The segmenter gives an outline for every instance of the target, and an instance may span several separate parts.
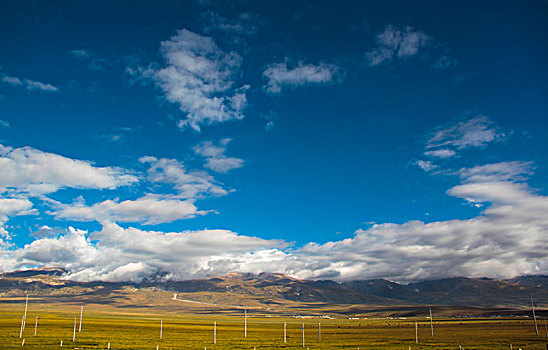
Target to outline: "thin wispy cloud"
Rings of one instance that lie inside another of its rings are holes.
[[[276,124],[271,120],[266,123],[264,128],[266,129],[264,130],[268,132],[274,129],[275,127],[276,129]]]
[[[436,58],[432,64],[432,68],[436,70],[442,70],[446,69],[451,68],[457,65],[458,61],[454,58],[447,55],[441,55],[437,58]]]
[[[424,154],[431,157],[439,158],[444,159],[452,157],[456,155],[456,153],[454,150],[448,149],[438,149],[440,150],[426,151]]]
[[[504,138],[505,134],[496,129],[493,122],[486,116],[479,115],[464,121],[458,122],[447,127],[437,130],[427,142],[427,148],[448,147],[453,147],[459,150],[475,147],[482,147],[489,143],[498,141]]]
[[[17,87],[21,87],[28,91],[58,92],[59,88],[51,84],[38,81],[11,76],[5,75],[1,75],[0,81],[8,85]]]
[[[526,181],[529,175],[533,174],[533,162],[510,161],[512,162],[503,162],[471,167],[472,168],[462,168],[457,173],[464,181],[469,182],[505,181]]]
[[[289,89],[302,86],[327,84],[337,80],[337,76],[340,72],[340,68],[335,65],[324,63],[320,63],[316,65],[312,64],[306,64],[299,62],[295,67],[288,66],[287,62],[269,64],[263,72],[263,77],[267,80],[267,84],[263,87],[267,92],[275,94],[280,93],[285,89]]]
[[[137,126],[133,127],[115,127],[111,126],[109,127],[105,127],[103,131],[94,136],[96,137],[110,142],[117,143],[122,143],[127,141],[129,135],[133,134],[141,130],[141,127]]]
[[[95,53],[89,50],[81,49],[70,50],[69,53],[73,58],[87,63],[87,67],[92,70],[97,71],[105,71],[109,63],[106,59],[100,57]]]
[[[448,160],[455,157],[459,157],[458,152],[468,149],[485,147],[490,143],[500,141],[507,136],[498,129],[494,122],[486,116],[479,115],[463,121],[455,122],[435,130],[427,140],[424,155],[431,158],[435,158],[439,161],[444,160]],[[414,163],[428,173],[439,166],[429,160],[419,160]]]
[[[228,35],[245,37],[254,36],[257,32],[260,26],[264,24],[264,22],[257,14],[250,12],[240,13],[235,19],[231,20],[213,11],[209,10],[200,14],[200,19],[204,24],[204,32],[208,34],[223,33]]]

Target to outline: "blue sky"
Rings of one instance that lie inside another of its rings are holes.
[[[156,3],[3,1],[0,14],[0,267],[3,271],[40,266],[63,266],[71,279],[137,281],[159,275],[180,279],[217,275],[232,271],[280,272],[301,278],[346,280],[382,277],[400,281],[453,276],[508,278],[521,274],[548,273],[547,169],[548,51],[546,44],[548,4],[542,1],[465,2],[347,1],[337,4],[327,1],[165,1]]]

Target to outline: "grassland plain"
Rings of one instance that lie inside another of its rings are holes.
[[[64,349],[106,349],[110,341],[112,349],[128,350],[133,349],[179,349],[213,350],[230,349],[303,349],[302,338],[302,323],[305,325],[305,349],[410,349],[458,349],[460,344],[464,349],[510,349],[510,344],[516,349],[546,349],[547,340],[543,319],[539,323],[539,336],[536,335],[532,319],[522,318],[467,319],[459,318],[441,318],[434,321],[434,336],[431,335],[429,319],[423,318],[389,319],[307,318],[284,317],[256,314],[249,314],[247,339],[244,335],[244,320],[242,315],[180,313],[161,314],[146,308],[132,308],[126,309],[86,306],[81,332],[76,334],[76,341],[72,343],[74,317],[79,321],[79,305],[33,304],[28,313],[26,327],[23,336],[25,343],[23,349],[59,349],[62,340]],[[20,349],[23,340],[19,338],[22,310],[21,305],[0,304],[0,349]],[[418,322],[419,344],[415,343],[414,321]],[[287,344],[283,340],[283,323],[287,323]],[[213,342],[213,325],[215,321],[217,325],[216,345]],[[34,331],[36,316],[39,317],[36,337]],[[160,323],[161,319],[163,323],[163,336],[160,340]],[[318,336],[318,323],[321,323],[321,341]]]

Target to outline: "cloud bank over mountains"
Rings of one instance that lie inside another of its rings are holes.
[[[538,193],[527,184],[528,177],[533,175],[534,163],[517,161],[492,163],[452,171],[445,169],[436,176],[458,177],[460,183],[448,189],[446,194],[483,209],[478,215],[469,219],[426,222],[412,220],[401,224],[381,223],[357,230],[351,238],[321,243],[312,242],[299,247],[283,240],[258,238],[220,229],[177,232],[166,232],[122,227],[118,223],[140,222],[145,225],[153,225],[209,213],[197,209],[195,202],[210,196],[229,194],[211,175],[201,171],[188,170],[178,161],[147,156],[140,159],[149,168],[141,175],[134,170],[108,167],[97,167],[86,161],[75,160],[29,148],[14,149],[2,147],[0,182],[8,198],[0,199],[0,222],[3,226],[14,215],[31,215],[40,208],[35,203],[39,201],[50,208],[46,213],[62,220],[100,222],[102,230],[90,232],[73,227],[50,236],[41,234],[31,243],[19,248],[10,247],[9,229],[2,228],[0,268],[4,271],[37,266],[61,266],[69,271],[67,278],[80,280],[131,281],[137,282],[157,276],[177,280],[225,274],[231,271],[260,272],[278,272],[305,279],[325,279],[344,280],[382,277],[397,281],[407,281],[454,276],[509,278],[521,274],[531,274],[548,271],[548,260],[545,255],[548,245],[548,219],[545,214],[548,210],[548,197]],[[59,203],[46,196],[62,188],[110,189],[122,186],[134,186],[143,181],[167,184],[170,189],[161,193],[150,193],[133,200],[110,199],[87,206],[81,198],[72,203]],[[472,119],[438,131],[427,143],[427,150],[433,139],[442,147],[476,147],[495,140],[497,135],[485,126],[486,118]],[[218,145],[208,142],[195,146],[195,152],[207,158],[223,157],[229,139],[222,139]],[[23,173],[40,174],[37,178]]]

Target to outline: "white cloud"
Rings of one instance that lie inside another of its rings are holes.
[[[178,104],[180,109],[187,116],[178,122],[178,126],[182,129],[190,127],[196,131],[200,131],[200,126],[240,119],[244,117],[243,112],[247,104],[246,92],[250,86],[235,87],[237,74],[240,69],[242,60],[241,56],[234,52],[225,52],[216,45],[212,38],[203,36],[183,29],[178,31],[176,35],[161,43],[161,51],[167,65],[162,68],[152,65],[146,69],[139,71],[143,76],[154,80],[156,84],[165,94],[165,98],[170,102]],[[127,70],[132,74],[137,74],[132,70]]]
[[[96,167],[89,162],[67,158],[59,155],[40,151],[31,147],[13,148],[0,145],[0,189],[10,189],[18,191],[37,193],[52,193],[63,187],[101,189],[112,189],[137,182],[137,178],[122,169],[114,167]]]
[[[32,203],[30,197],[43,201],[52,210],[44,212],[60,220],[111,222],[133,222],[149,225],[153,225],[191,218],[211,212],[198,210],[194,203],[196,199],[212,196],[221,196],[230,193],[210,175],[203,171],[188,171],[181,162],[170,159],[157,159],[153,157],[141,157],[140,162],[149,165],[145,178],[155,191],[138,198],[121,200],[117,198],[104,200],[88,206],[81,195],[74,203],[63,203],[45,196],[62,188],[85,189],[116,189],[122,186],[129,186],[141,181],[136,175],[124,169],[113,167],[97,167],[86,161],[76,160],[26,147],[14,149],[0,145],[0,195],[0,231],[5,236],[9,236],[2,225],[12,216],[31,213]],[[220,142],[221,147],[226,147],[230,139],[225,139]],[[215,158],[223,159],[223,155],[215,153]]]
[[[416,165],[425,171],[428,172],[438,167],[430,161],[419,160],[415,162]]]
[[[42,227],[36,232],[35,241],[20,248],[13,248],[5,224],[10,217],[34,213],[27,191],[49,193],[65,187],[80,188],[111,189],[136,183],[137,177],[119,168],[97,167],[88,162],[71,159],[27,147],[14,149],[0,145],[0,187],[4,189],[0,202],[0,270],[5,271],[31,266],[61,266],[70,271],[70,279],[138,282],[159,274],[162,278],[178,280],[223,274],[231,271],[262,272],[280,272],[300,278],[348,280],[380,277],[400,281],[458,276],[508,278],[519,274],[548,273],[548,236],[548,197],[535,192],[525,182],[533,172],[533,164],[529,162],[503,162],[464,168],[452,173],[461,179],[461,184],[448,189],[447,194],[475,205],[481,205],[486,208],[474,218],[429,222],[411,220],[402,224],[386,223],[355,231],[354,237],[325,243],[312,243],[288,249],[286,242],[242,235],[226,230],[207,230],[187,232],[163,232],[121,227],[111,221],[135,222],[153,225],[205,214],[194,206],[195,199],[229,193],[211,175],[200,171],[190,171],[178,160],[144,157],[139,160],[148,166],[147,178],[152,188],[166,192],[166,186],[171,194],[149,194],[134,200],[109,199],[87,206],[82,200],[68,205],[48,200],[57,219],[96,220],[103,224],[102,231],[90,233],[72,228],[66,229]],[[469,130],[484,132],[494,127],[478,127],[478,121],[471,123],[465,122],[446,128],[437,142],[450,142],[448,147],[476,147],[478,139],[494,141],[496,137],[466,137]],[[223,139],[217,143],[202,143],[194,148],[197,153],[207,158],[218,158],[224,154],[231,139]],[[429,172],[437,166],[428,161],[416,164]]]
[[[393,60],[395,58],[408,58],[416,55],[420,49],[426,47],[430,40],[430,37],[423,32],[415,30],[413,27],[407,26],[403,29],[401,29],[393,25],[387,25],[382,33],[379,33],[376,38],[377,43],[379,46],[367,52],[366,55],[369,61],[369,66],[375,66],[387,61]]]
[[[170,222],[177,220],[192,218],[198,215],[206,215],[207,211],[198,211],[193,200],[183,200],[168,198],[162,198],[161,196],[149,194],[135,200],[125,200],[120,202],[118,199],[112,200],[107,200],[88,206],[81,200],[71,204],[58,204],[58,209],[52,213],[58,219],[63,219],[80,221],[117,222],[138,222],[148,225],[153,225]]]
[[[527,162],[513,161],[511,162],[503,162],[483,165],[470,168],[461,168],[458,172],[462,179],[468,182],[486,182],[491,181],[495,182],[500,181],[522,181],[527,180],[527,175],[533,174],[532,169],[532,162]]]
[[[30,236],[37,238],[51,238],[58,237],[59,235],[67,233],[69,231],[65,228],[63,228],[57,227],[53,228],[46,225],[42,225],[44,226],[39,227],[39,229],[31,233]]]
[[[457,276],[506,278],[529,273],[548,273],[548,238],[546,234],[548,227],[548,197],[535,193],[526,184],[517,182],[493,168],[526,168],[524,164],[510,162],[504,164],[489,164],[479,167],[474,171],[462,170],[463,174],[480,171],[500,174],[499,178],[481,178],[463,177],[464,183],[447,190],[449,195],[471,201],[490,204],[485,210],[474,218],[431,222],[409,221],[402,224],[387,223],[374,225],[370,228],[357,230],[352,238],[320,244],[312,242],[301,247],[288,249],[285,242],[241,235],[225,230],[208,230],[188,232],[167,232],[145,231],[134,228],[125,229],[113,223],[103,223],[103,229],[88,236],[85,232],[72,229],[68,234],[55,238],[40,239],[22,248],[6,251],[0,259],[0,266],[4,271],[26,265],[54,265],[68,268],[71,279],[117,281],[140,281],[160,273],[163,278],[176,280],[218,275],[232,271],[285,273],[299,278],[344,280],[382,277],[397,281],[406,281]]]
[[[79,279],[80,276],[84,276],[88,274],[94,277],[90,280],[95,280],[99,279],[106,282],[118,282],[131,281],[137,283],[142,282],[145,278],[149,277],[158,271],[157,269],[143,262],[138,262],[134,263],[130,263],[117,267],[111,271],[110,270],[102,271],[96,271],[92,268],[75,274],[68,278]]]
[[[162,183],[171,185],[177,193],[174,197],[184,199],[192,199],[201,198],[207,196],[222,196],[230,193],[222,187],[212,176],[205,172],[201,171],[188,171],[182,163],[173,159],[159,159],[148,156],[140,158],[141,163],[150,164],[150,168],[147,171],[148,174],[147,179],[153,183]]]
[[[0,234],[9,240],[10,236],[4,225],[11,216],[21,215],[36,214],[38,210],[32,209],[33,205],[29,198],[36,197],[48,202],[54,202],[42,195],[55,192],[62,188],[97,189],[112,189],[137,182],[137,178],[122,169],[110,167],[95,167],[89,162],[71,159],[56,154],[43,152],[29,147],[13,148],[0,145]],[[6,241],[2,240],[1,245],[7,245]]]
[[[11,237],[9,233],[4,226],[10,217],[20,215],[25,215],[33,213],[32,208],[33,204],[28,198],[20,197],[16,197],[12,198],[0,198],[0,248],[4,246],[10,246],[9,239],[10,241]]]
[[[86,231],[79,230],[69,227],[69,233],[56,238],[48,238],[38,239],[27,245],[10,253],[13,257],[14,261],[10,263],[3,261],[4,265],[12,265],[13,267],[29,265],[33,266],[42,264],[65,267],[69,269],[76,268],[93,264],[97,257],[97,251],[86,236]]]
[[[204,166],[216,172],[225,173],[230,170],[242,167],[244,162],[242,159],[238,158],[226,157],[224,154],[227,146],[231,139],[227,138],[220,141],[219,145],[215,145],[210,141],[203,142],[193,148],[196,154],[206,157],[206,162]]]
[[[481,147],[491,142],[497,141],[503,138],[505,135],[498,132],[494,126],[494,124],[487,116],[479,115],[468,120],[460,122],[439,130],[427,141],[427,148],[442,147],[454,147],[458,149],[464,149],[472,147]]]
[[[300,268],[297,276],[303,278],[322,278],[335,272],[339,279],[368,278],[379,277],[402,281],[458,276],[507,278],[522,274],[538,273],[539,265],[541,273],[548,273],[548,258],[546,254],[548,239],[545,233],[548,228],[548,197],[536,194],[525,184],[503,179],[510,179],[505,173],[497,178],[492,177],[480,178],[467,178],[467,183],[451,188],[447,193],[474,203],[490,203],[489,207],[476,217],[468,220],[453,220],[425,223],[418,221],[410,221],[403,224],[377,224],[366,230],[358,230],[353,238],[322,244],[308,244],[296,253],[302,261],[315,268]],[[477,167],[474,173],[483,168],[486,173],[493,173],[492,168],[523,168],[527,165],[508,162]]]
[[[263,76],[268,79],[268,83],[264,86],[265,90],[271,93],[280,93],[283,88],[290,88],[318,84],[324,84],[329,83],[335,80],[340,68],[334,65],[325,63],[319,63],[318,65],[310,64],[304,64],[303,62],[299,62],[297,66],[289,68],[286,62],[282,63],[269,64],[264,71]]]
[[[29,91],[38,90],[48,92],[55,92],[59,90],[58,88],[51,84],[35,81],[28,79],[21,79],[17,77],[2,75],[1,81],[9,85],[22,87]]]
[[[9,259],[5,257],[0,258],[0,266],[5,270],[14,269],[24,265],[49,264],[66,268],[69,272],[68,278],[82,280],[127,281],[139,282],[157,272],[167,274],[167,278],[179,280],[188,278],[209,276],[239,270],[242,265],[249,264],[249,257],[256,252],[285,247],[285,242],[278,240],[265,240],[257,237],[243,236],[227,230],[211,230],[180,232],[168,232],[144,231],[134,228],[125,229],[113,223],[105,223],[102,230],[88,236],[85,232],[70,228],[70,232],[58,238],[49,238],[39,239],[19,249],[8,252]]]
[[[0,225],[6,222],[8,216],[18,215],[24,213],[28,213],[32,207],[32,203],[29,199],[25,198],[20,198],[14,197],[16,198],[0,198]]]
[[[507,182],[509,181],[499,181],[495,182],[478,182],[468,183],[456,186],[450,189],[447,193],[453,196],[465,199],[469,202],[473,203],[494,202],[498,204],[503,203],[511,203],[525,199],[531,198],[531,194],[527,191],[528,188],[526,184]]]
[[[233,169],[239,168],[243,166],[243,159],[222,156],[220,157],[212,158],[208,158],[206,162],[205,167],[206,167],[216,172],[225,173]]]
[[[457,154],[456,153],[455,151],[448,149],[438,149],[440,150],[428,151],[424,153],[424,154],[431,157],[434,157],[443,159],[452,157]]]

